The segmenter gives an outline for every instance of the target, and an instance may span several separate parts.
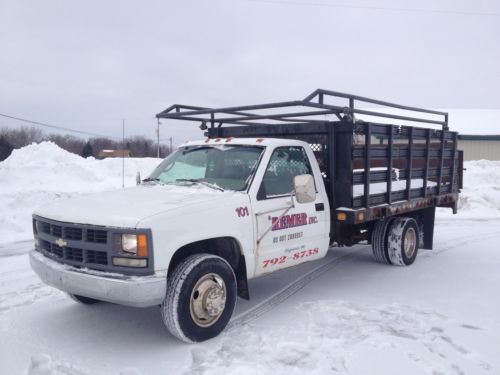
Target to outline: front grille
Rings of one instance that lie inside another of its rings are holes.
[[[51,250],[53,254],[59,258],[62,258],[63,256],[63,248],[55,244],[52,244],[51,247],[52,248]]]
[[[51,234],[56,237],[62,237],[62,227],[57,225],[52,225],[51,228]]]
[[[88,242],[100,243],[103,244],[107,243],[107,232],[102,230],[92,230],[88,229],[86,235],[87,233],[86,238]]]
[[[88,250],[87,252],[86,250],[87,263],[97,264],[102,265],[106,265],[108,264],[107,253],[105,252]]]
[[[64,258],[70,261],[79,262],[83,262],[83,250],[78,248],[66,247],[65,250],[65,254]]]
[[[38,239],[38,249],[47,255],[62,263],[80,267],[85,267],[103,270],[109,264],[108,255],[111,251],[108,244],[108,231],[90,227],[86,225],[70,224],[62,223],[34,217],[34,229],[35,235]]]
[[[43,222],[39,221],[37,221],[38,229],[38,231],[43,233],[50,234],[51,234],[51,225],[48,223]]]
[[[42,249],[50,254],[59,258],[63,258],[63,248],[57,245],[44,240],[42,240],[40,244]]]
[[[83,236],[83,230],[80,228],[65,227],[64,229],[64,233],[63,237],[64,239],[77,240],[77,241],[82,240]]]
[[[146,229],[137,230],[113,228],[84,224],[67,223],[44,218],[34,215],[33,220],[33,227],[36,245],[35,249],[53,260],[73,267],[90,269],[99,271],[120,273],[128,275],[150,275],[154,273],[154,268],[151,247],[146,268],[129,268],[121,266],[114,266],[112,260],[113,256],[129,257],[125,254],[115,253],[113,238],[118,238],[123,233],[147,233],[151,236],[150,232]]]
[[[40,247],[44,250],[48,252],[51,252],[51,243],[47,241],[43,240],[41,240],[40,243]]]

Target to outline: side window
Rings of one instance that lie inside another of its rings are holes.
[[[312,170],[309,163],[306,153],[302,147],[293,146],[295,147],[280,147],[274,150],[264,175],[263,180],[258,193],[259,200],[272,198],[290,194],[294,188],[293,180],[296,175],[307,174],[312,174]]]

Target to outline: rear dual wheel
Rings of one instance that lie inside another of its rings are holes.
[[[405,217],[391,218],[385,219],[376,223],[372,232],[372,243],[373,253],[376,260],[381,263],[390,264],[400,266],[407,266],[413,264],[417,256],[419,244],[419,230],[418,225],[413,218]]]

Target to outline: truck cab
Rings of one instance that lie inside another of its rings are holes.
[[[160,305],[167,309],[167,290],[177,270],[203,254],[209,261],[224,269],[229,276],[225,280],[214,272],[213,279],[205,280],[199,288],[202,303],[197,312],[195,303],[188,315],[195,323],[193,331],[208,330],[213,334],[214,317],[206,313],[208,300],[221,311],[215,316],[220,326],[225,325],[231,314],[221,317],[223,311],[232,310],[237,295],[249,299],[247,279],[322,257],[328,252],[330,220],[328,199],[317,162],[308,144],[301,141],[266,138],[218,138],[186,143],[169,156],[138,186],[120,191],[107,192],[63,200],[40,207],[34,214],[35,249],[30,256],[33,268],[45,282],[68,293],[79,302],[87,303],[101,301],[141,307]],[[188,336],[174,326],[171,331],[185,341],[199,341],[198,336]],[[297,199],[296,188],[302,188],[307,195],[306,199]],[[213,323],[205,327],[205,320]]]

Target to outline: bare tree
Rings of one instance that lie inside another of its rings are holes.
[[[44,141],[52,141],[66,151],[81,155],[85,147],[87,147],[86,154],[88,154],[90,149],[92,154],[96,155],[101,151],[106,149],[119,150],[124,148],[123,142],[103,137],[95,137],[87,140],[70,135],[51,134],[45,135],[40,129],[32,127],[25,127],[18,129],[4,128],[0,129],[0,139],[2,139],[6,150],[11,146],[14,148],[21,148],[34,142],[37,143]],[[131,151],[133,157],[157,157],[157,145],[152,139],[142,136],[134,136],[125,139],[125,148]],[[167,145],[160,144],[160,157],[166,157],[171,151]]]
[[[32,127],[23,127],[19,129],[14,129],[4,128],[0,130],[0,135],[10,144],[15,148],[20,148],[28,145],[34,142],[38,143],[44,140],[43,132],[39,129]]]

